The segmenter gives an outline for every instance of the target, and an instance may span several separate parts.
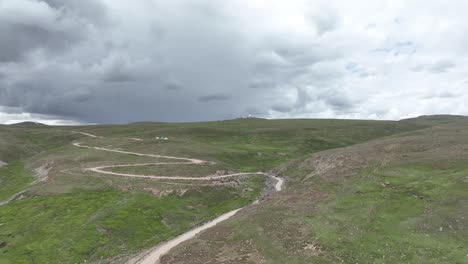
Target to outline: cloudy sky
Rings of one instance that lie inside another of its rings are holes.
[[[396,119],[434,113],[468,114],[468,0],[386,0],[327,1],[315,0],[137,0],[0,0],[0,123],[28,120],[47,121],[51,123],[122,123],[145,120],[162,121],[191,121],[226,119],[249,115],[271,118],[337,118]]]

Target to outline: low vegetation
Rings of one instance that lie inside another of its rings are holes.
[[[8,162],[8,166],[0,168],[0,202],[23,189],[25,194],[0,207],[0,263],[122,263],[139,252],[230,210],[252,203],[264,189],[265,177],[252,176],[220,182],[164,181],[118,177],[85,171],[90,167],[120,164],[166,162],[171,160],[74,147],[72,143],[151,154],[186,157],[214,161],[215,165],[167,165],[115,168],[111,170],[124,173],[185,176],[204,176],[215,173],[273,171],[287,178],[287,189],[265,199],[261,204],[248,208],[232,219],[206,232],[163,258],[163,263],[204,263],[215,260],[224,263],[325,263],[378,263],[447,261],[464,262],[463,251],[466,246],[466,167],[462,156],[452,163],[446,157],[459,153],[448,149],[467,127],[428,118],[422,120],[390,121],[312,120],[278,120],[246,119],[201,123],[168,124],[164,123],[140,123],[118,126],[53,127],[33,125],[0,126],[0,160]],[[440,137],[439,143],[429,144],[435,136],[425,131],[441,124],[456,135]],[[47,164],[47,181],[34,183],[33,170]],[[443,159],[433,155],[428,158],[415,153],[428,153],[435,145],[445,147],[440,155]],[[92,133],[107,138],[90,138],[72,131]],[[424,138],[428,140],[416,145],[408,144]],[[396,151],[385,146],[400,143]],[[162,141],[156,137],[169,137]]]
[[[221,263],[406,263],[466,263],[468,242],[468,180],[468,122],[440,124],[436,127],[410,132],[349,147],[319,152],[279,167],[276,171],[287,178],[288,189],[273,196],[254,209],[244,211],[232,219],[206,232],[197,238],[184,244],[163,258],[162,263],[187,263],[186,259],[190,258],[192,263],[205,263],[213,259],[222,259]]]
[[[17,161],[9,164],[0,168],[0,201],[4,200],[26,188],[33,180],[33,178],[30,171],[25,168],[23,162]]]
[[[0,207],[0,245],[0,263],[79,263],[85,261],[93,261],[137,253],[141,249],[152,247],[159,242],[179,234],[191,227],[205,222],[219,214],[238,208],[252,202],[256,197],[262,187],[261,182],[251,185],[252,189],[243,193],[235,188],[205,187],[190,190],[167,192],[160,197],[139,191],[131,192],[123,192],[110,189],[93,192],[76,190],[70,193],[51,196],[40,196],[19,201]]]
[[[351,183],[332,184],[328,183],[324,186],[318,186],[319,189],[324,190],[330,195],[319,204],[314,214],[302,219],[309,227],[309,231],[320,244],[321,250],[339,260],[346,260],[346,263],[464,263],[467,259],[466,245],[468,245],[468,233],[466,229],[468,223],[467,196],[468,185],[466,178],[468,174],[468,163],[419,164],[397,167],[386,167],[373,171],[366,171]]]

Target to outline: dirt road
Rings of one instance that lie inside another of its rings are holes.
[[[213,162],[190,158],[168,156],[153,154],[146,154],[99,147],[88,146],[79,143],[72,144],[77,147],[124,154],[177,160],[177,162],[162,162],[152,163],[130,164],[126,164],[92,167],[84,170],[110,175],[137,178],[145,178],[169,180],[192,180],[209,181],[233,177],[252,175],[263,175],[272,179],[276,182],[274,188],[276,192],[281,191],[284,183],[284,179],[262,172],[242,173],[238,173],[223,175],[212,175],[201,177],[168,176],[150,175],[141,175],[125,173],[119,173],[106,170],[111,168],[122,167],[160,165],[197,164],[213,164]],[[159,263],[162,256],[168,253],[171,249],[188,240],[194,237],[201,232],[210,228],[221,222],[230,218],[245,207],[243,207],[224,214],[206,223],[168,241],[160,244],[151,249],[146,251],[127,262],[129,264],[155,264]],[[94,138],[102,138],[104,137],[82,132],[73,132]],[[258,200],[252,204],[259,204]]]
[[[29,186],[33,186],[38,183],[43,182],[47,180],[48,174],[51,168],[51,163],[46,163],[39,167],[34,170],[34,177],[37,179],[30,183],[29,182]],[[16,193],[12,195],[8,198],[6,200],[0,201],[0,206],[6,205],[20,197],[28,191],[32,187],[29,187]],[[2,167],[2,161],[0,161],[0,167]],[[4,163],[5,165],[8,163]]]
[[[4,201],[0,201],[0,206],[6,205],[7,204],[16,199],[26,192],[28,189],[24,190],[23,190],[15,194],[14,194],[5,200]]]
[[[160,259],[163,255],[167,254],[170,250],[184,242],[193,238],[198,234],[234,216],[236,213],[245,208],[243,207],[229,212],[222,215],[208,222],[201,226],[195,228],[185,233],[166,242],[162,243],[131,260],[126,264],[160,264]],[[281,178],[269,175],[277,181],[275,185],[275,191],[281,191],[283,186],[284,180]],[[257,200],[252,204],[257,204],[260,202]]]

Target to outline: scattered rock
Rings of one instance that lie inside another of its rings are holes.
[[[303,249],[308,252],[314,256],[318,256],[321,252],[321,246],[315,243],[305,243],[305,245]]]
[[[151,195],[159,196],[159,195],[161,191],[162,190],[160,190],[156,188],[144,188],[143,190],[146,192],[153,194]]]
[[[159,198],[168,196],[174,194],[175,194],[181,197],[182,196],[188,191],[188,189],[174,190],[173,189],[167,190],[162,190],[155,188],[148,188],[150,187],[142,189],[145,191],[159,197]]]
[[[48,177],[48,173],[53,169],[54,162],[53,161],[49,161],[34,170],[34,175],[38,182],[42,182],[47,181]]]
[[[6,166],[7,164],[7,163],[0,160],[0,167]]]
[[[161,190],[159,197],[163,197],[168,196],[172,194],[174,194],[175,191],[173,190],[163,190],[162,192]]]
[[[391,183],[387,181],[386,181],[379,184],[383,187],[389,187]]]
[[[227,179],[224,179],[212,181],[212,185],[215,186],[235,187],[241,186],[240,185],[240,181],[237,179],[231,179],[225,178]]]
[[[176,191],[176,194],[180,197],[184,196],[188,190],[189,189],[180,189]]]
[[[22,200],[28,197],[23,193],[20,193],[22,194],[18,194],[20,195],[16,197],[15,200],[18,201]]]
[[[217,170],[215,174],[218,175],[222,176],[223,175],[227,175],[230,173],[226,170]]]

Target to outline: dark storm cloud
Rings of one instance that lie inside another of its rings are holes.
[[[124,62],[122,61],[118,61],[110,65],[110,66],[106,71],[104,74],[104,78],[103,79],[108,82],[120,83],[121,82],[128,82],[133,81],[138,79],[136,75],[131,68],[132,67],[128,65]]]
[[[275,101],[277,93],[291,82],[302,85],[311,65],[335,58],[337,53],[309,41],[291,41],[275,34],[261,41],[259,46],[250,46],[248,38],[226,11],[223,4],[217,4],[207,1],[179,1],[173,4],[155,1],[149,1],[137,5],[122,1],[102,3],[98,1],[20,0],[8,0],[10,9],[23,10],[22,14],[15,18],[4,16],[7,21],[2,38],[3,42],[3,61],[14,65],[8,67],[7,80],[0,84],[0,105],[22,108],[26,112],[53,115],[88,122],[128,122],[141,119],[172,121],[213,119],[267,113],[270,102]],[[311,99],[303,88],[298,88],[298,96],[293,108],[297,111],[303,109]],[[316,21],[322,33],[336,27],[327,14]],[[130,21],[121,11],[139,13]],[[273,93],[255,92],[259,88],[266,88]],[[222,100],[223,108],[218,108]]]
[[[103,9],[103,5],[80,4],[75,1],[29,1],[23,0],[22,4],[32,9],[23,16],[33,16],[38,4],[44,11],[41,17],[51,17],[51,25],[60,25],[59,20],[67,21],[67,25],[92,25],[87,29],[69,35],[55,35],[39,34],[43,39],[19,30],[15,23],[8,23],[9,30],[17,32],[18,39],[24,42],[25,46],[20,45],[2,35],[2,47],[11,46],[16,50],[7,54],[18,54],[8,58],[9,66],[5,75],[9,79],[0,83],[0,105],[21,107],[24,111],[52,115],[93,122],[126,122],[140,119],[173,121],[180,120],[212,119],[229,115],[241,115],[245,111],[227,108],[211,112],[217,105],[208,105],[201,109],[194,109],[201,100],[206,104],[229,99],[228,92],[247,86],[245,64],[249,62],[234,30],[226,23],[213,23],[223,16],[216,6],[205,8],[203,4],[191,4],[181,13],[178,6],[161,3],[160,15],[142,14],[140,18],[124,21],[118,30],[102,22],[100,17],[111,11]],[[51,54],[28,58],[22,58],[37,49]],[[43,27],[45,31],[55,33],[56,28]],[[11,6],[20,8],[14,1],[10,1]],[[57,57],[49,62],[46,57]],[[95,35],[96,30],[103,35]]]
[[[0,107],[1,112],[8,114],[18,114],[22,112],[20,108],[10,107]]]
[[[103,23],[106,17],[104,7],[97,1],[31,1],[19,0],[15,3],[10,0],[4,0],[0,5],[0,38],[1,42],[0,57],[0,62],[14,62],[19,60],[30,54],[30,52],[37,51],[47,52],[48,57],[59,54],[72,47],[82,40],[86,39],[88,31],[92,27],[98,23]]]
[[[79,40],[80,38],[79,34],[70,34],[66,32],[54,31],[34,25],[11,24],[1,23],[0,26],[0,38],[2,41],[0,52],[0,62],[13,62],[21,59],[35,49],[43,49],[49,51],[60,52],[68,46]]]

